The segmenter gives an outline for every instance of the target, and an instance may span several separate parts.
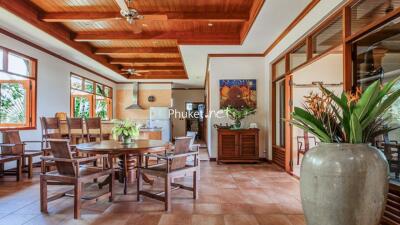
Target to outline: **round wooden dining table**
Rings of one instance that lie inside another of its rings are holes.
[[[133,170],[138,167],[142,165],[143,161],[143,155],[147,153],[155,153],[165,151],[166,147],[168,143],[164,142],[160,140],[140,140],[138,139],[129,144],[124,144],[120,142],[113,140],[106,140],[97,142],[93,142],[77,144],[76,147],[77,151],[80,152],[90,154],[97,154],[108,155],[109,163],[112,169],[113,167],[113,160],[116,156],[120,159],[118,164],[119,168],[119,172],[118,177],[120,182],[124,184],[124,194],[128,193],[127,192],[127,184],[130,180],[128,178],[129,174],[133,174]],[[151,182],[147,177],[143,177],[147,182]],[[141,185],[142,181],[137,180],[137,184]]]

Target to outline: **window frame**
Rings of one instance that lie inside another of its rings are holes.
[[[108,119],[102,121],[109,121],[113,119],[113,88],[109,86],[104,84],[74,73],[70,73],[70,113],[71,117],[75,117],[74,112],[75,105],[74,96],[77,96],[82,97],[82,95],[73,95],[73,91],[79,91],[87,94],[87,98],[89,99],[90,107],[89,113],[89,117],[96,117],[96,97],[99,96],[103,97],[107,103],[107,115]],[[82,85],[81,83],[82,89],[73,88],[71,79],[72,77],[76,77],[81,79]],[[109,91],[109,96],[105,96],[105,93],[102,95],[97,94],[97,86],[101,86],[104,93],[105,88],[108,88],[110,92]],[[86,81],[91,82],[93,85],[93,90],[92,92],[86,91],[86,84],[85,86]]]
[[[37,87],[38,65],[38,60],[34,58],[29,56],[5,47],[0,45],[0,48],[3,53],[3,58],[2,62],[0,62],[3,66],[0,71],[13,76],[24,78],[23,80],[11,80],[8,82],[5,80],[0,80],[0,83],[19,83],[23,85],[26,92],[26,101],[25,112],[26,120],[25,124],[8,123],[0,124],[0,131],[13,129],[14,130],[35,130],[37,127],[37,121],[36,117],[37,113]],[[23,58],[30,61],[30,66],[29,70],[30,72],[29,76],[19,74],[8,71],[8,67],[9,55],[10,53],[15,56]]]

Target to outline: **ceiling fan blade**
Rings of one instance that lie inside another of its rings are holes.
[[[129,9],[125,1],[126,0],[114,0],[117,4],[121,10],[129,10]]]
[[[134,73],[134,75],[139,76],[144,76],[142,74],[138,73]]]

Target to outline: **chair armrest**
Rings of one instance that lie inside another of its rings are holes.
[[[189,151],[191,152],[181,154],[173,155],[175,154],[167,155],[166,158],[168,159],[172,159],[176,158],[185,157],[193,155],[197,155],[200,153],[197,151]]]
[[[21,142],[25,144],[26,143],[44,143],[44,141],[39,141],[31,140],[29,141],[25,141]]]
[[[4,143],[0,143],[0,147],[14,147],[18,145],[25,145],[22,143],[16,144]]]
[[[156,154],[152,154],[149,153],[144,155],[146,157],[154,157],[158,159],[160,159],[167,160],[168,158],[167,159],[168,156],[164,154],[162,155]]]
[[[59,162],[67,162],[81,164],[79,163],[91,161],[104,157],[103,155],[97,155],[95,156],[88,157],[82,158],[74,158],[72,159],[58,158],[50,156],[45,156],[39,157],[43,160]]]
[[[72,159],[58,158],[50,156],[44,156],[40,157],[42,159],[40,160],[47,161],[61,162],[65,162],[76,163],[77,161],[76,159]]]

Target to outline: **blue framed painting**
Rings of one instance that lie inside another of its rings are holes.
[[[257,106],[257,81],[254,79],[247,79],[243,80],[219,80],[220,92],[220,108],[223,109],[230,106],[237,108],[242,108],[246,107],[255,109]]]

